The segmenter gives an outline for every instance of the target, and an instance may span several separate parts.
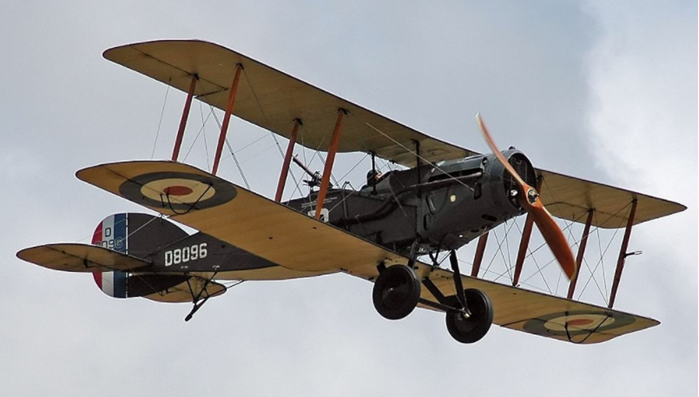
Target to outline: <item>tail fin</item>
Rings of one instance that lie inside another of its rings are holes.
[[[98,224],[93,234],[92,243],[118,252],[146,260],[164,247],[189,236],[188,233],[166,219],[145,214],[135,213],[122,213],[110,215]],[[143,276],[133,276],[126,272],[116,271],[101,273],[97,272],[93,273],[94,280],[100,289],[107,295],[118,298],[142,296],[177,285],[184,281],[189,277],[169,277],[163,276],[153,279],[146,280]]]

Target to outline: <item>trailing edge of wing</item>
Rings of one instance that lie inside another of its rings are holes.
[[[17,257],[23,260],[46,268],[70,272],[96,272],[129,271],[147,266],[149,262],[99,246],[73,243],[64,243],[60,244],[49,244],[23,249],[17,253]]]

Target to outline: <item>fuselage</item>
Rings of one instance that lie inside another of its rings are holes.
[[[418,241],[421,254],[446,249],[456,249],[509,219],[523,213],[517,197],[519,193],[511,177],[493,155],[478,155],[460,159],[445,161],[430,166],[424,165],[412,169],[391,171],[373,184],[371,180],[359,190],[345,189],[331,189],[324,200],[322,219],[353,234],[400,253],[407,253],[414,241]],[[532,185],[536,186],[536,173],[528,159],[518,150],[507,150],[504,154],[522,177]],[[312,192],[309,196],[289,201],[287,205],[303,213],[314,214],[316,206],[316,193]]]

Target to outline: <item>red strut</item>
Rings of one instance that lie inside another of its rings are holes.
[[[634,220],[637,204],[637,199],[633,199],[632,205],[628,220],[619,255],[610,297],[610,301],[608,306],[610,309],[613,307],[625,261],[627,255],[626,253]]]
[[[578,252],[576,259],[576,267],[577,271],[574,275],[570,282],[567,299],[572,299],[579,275],[582,262],[587,243],[590,228],[594,213],[594,209],[588,210],[588,215],[584,229]]]
[[[188,92],[188,94],[183,111],[173,151],[172,157],[172,161],[177,161],[182,141],[185,128],[190,110],[192,100],[196,84],[198,77],[196,74],[193,74]]]
[[[474,261],[471,273],[471,277],[477,277],[479,272],[480,267],[484,254],[484,250],[485,250],[489,232],[487,232],[482,235],[479,238],[474,259]]]
[[[231,87],[222,125],[221,132],[219,138],[213,166],[212,170],[212,174],[216,174],[219,165],[223,147],[224,144],[231,115],[233,111],[239,80],[241,72],[243,68],[241,64],[236,65],[236,73]]]
[[[275,197],[275,202],[280,202],[288,174],[289,167],[291,160],[293,152],[294,144],[295,144],[299,127],[302,123],[298,118],[294,120],[295,122],[287,148],[276,192]]]
[[[338,114],[328,151],[320,188],[316,202],[316,207],[315,218],[320,219],[322,209],[329,185],[330,177],[336,152],[338,149],[343,117],[346,113],[346,110],[342,109],[338,109]]]

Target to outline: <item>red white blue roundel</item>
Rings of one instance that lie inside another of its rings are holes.
[[[524,324],[523,329],[528,332],[545,336],[565,336],[572,337],[582,335],[588,335],[593,332],[603,332],[608,330],[622,327],[631,324],[636,321],[634,317],[623,313],[600,310],[578,310],[555,313],[529,320]]]
[[[207,175],[178,172],[155,172],[134,177],[122,183],[119,189],[121,195],[130,200],[148,207],[157,208],[168,208],[175,212],[187,212],[193,209],[203,209],[221,205],[235,198],[237,193],[234,186],[217,178]]]

